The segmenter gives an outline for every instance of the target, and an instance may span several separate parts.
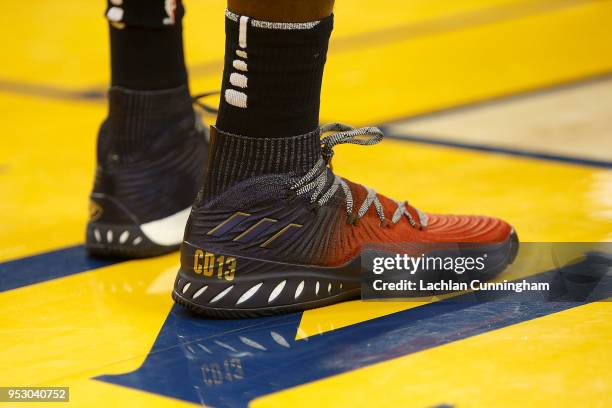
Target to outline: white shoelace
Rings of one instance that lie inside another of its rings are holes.
[[[301,196],[310,193],[310,202],[323,207],[340,187],[344,191],[347,215],[351,218],[354,204],[352,193],[346,182],[335,174],[333,183],[324,191],[328,181],[327,165],[331,165],[331,160],[334,154],[333,147],[339,144],[347,143],[367,146],[379,143],[384,136],[381,130],[375,127],[354,128],[340,123],[333,123],[320,126],[320,133],[336,132],[321,139],[321,146],[322,156],[308,172],[291,186],[291,190],[295,191],[296,195]],[[362,218],[373,204],[382,224],[385,220],[384,209],[376,193],[373,189],[366,187],[367,195],[357,212],[357,219]],[[406,201],[402,202],[396,201],[397,207],[391,219],[392,224],[397,223],[404,214],[412,226],[416,226],[416,222],[408,211]],[[423,227],[427,225],[427,216],[417,209],[420,223]]]

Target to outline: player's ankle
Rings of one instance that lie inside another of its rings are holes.
[[[207,201],[217,196],[234,185],[244,180],[270,174],[303,175],[315,164],[321,155],[319,130],[296,136],[281,138],[257,138],[233,134],[211,127],[209,163],[207,174],[201,199]]]
[[[114,162],[130,162],[138,159],[152,150],[158,151],[175,146],[180,142],[180,138],[187,136],[192,132],[197,121],[192,105],[192,100],[187,86],[183,85],[172,89],[152,91],[143,91],[127,89],[122,87],[110,87],[109,92],[109,109],[107,118],[101,126],[99,138],[98,160],[102,162],[110,160]]]

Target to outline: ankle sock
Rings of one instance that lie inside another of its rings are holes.
[[[194,130],[195,116],[189,91],[186,85],[170,89],[151,91],[141,91],[119,87],[111,87],[108,93],[109,101],[109,109],[108,116],[100,131],[98,150],[98,161],[108,165],[114,163],[128,163],[142,159],[144,155],[150,154],[152,150],[163,152],[174,147],[182,141],[175,135],[189,134]]]
[[[212,199],[239,182],[258,176],[269,175],[302,175],[309,171],[321,156],[320,143],[320,134],[318,129],[302,135],[277,138],[250,137],[231,134],[212,127],[210,136],[211,140],[209,155],[208,169],[200,199],[206,201]]]
[[[261,21],[235,14],[228,10],[226,14],[226,43],[221,102],[217,119],[217,128],[223,132],[257,138],[280,138],[305,134],[317,130],[322,79],[329,39],[333,26],[333,15],[318,21],[302,23],[282,23]]]
[[[127,1],[109,0],[106,13],[109,23],[111,51],[111,85],[137,90],[157,90],[174,88],[187,83],[187,74],[184,59],[182,32],[182,19],[184,11],[181,1],[145,0],[133,0]]]

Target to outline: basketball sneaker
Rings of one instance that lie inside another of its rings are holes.
[[[356,129],[340,124],[325,125],[313,134],[281,139],[256,139],[224,133],[213,127],[211,131],[211,158],[206,184],[200,191],[187,225],[181,251],[181,266],[175,281],[173,296],[176,302],[206,316],[226,318],[247,317],[302,310],[360,297],[361,291],[361,255],[368,244],[386,245],[401,252],[402,243],[457,245],[473,254],[485,251],[498,260],[493,269],[470,278],[488,279],[502,270],[514,260],[518,246],[517,235],[508,223],[491,217],[428,214],[420,211],[405,201],[395,201],[377,193],[373,190],[335,175],[330,166],[334,146],[343,143],[372,145],[383,139],[382,131],[373,127]],[[321,139],[321,134],[332,132]]]
[[[86,231],[86,249],[93,255],[127,257],[145,257],[158,255],[178,249],[182,240],[184,229],[192,204],[202,180],[208,153],[208,131],[194,111],[188,88],[183,86],[175,89],[156,91],[135,91],[113,86],[109,91],[109,114],[99,129],[97,152],[97,166],[94,186],[90,198],[90,217]]]

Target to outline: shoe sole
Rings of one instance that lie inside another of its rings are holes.
[[[102,257],[125,258],[142,258],[162,255],[179,249],[190,208],[188,208],[177,213],[159,220],[148,222],[140,225],[123,223],[119,224],[106,222],[91,221],[87,224],[86,235],[86,249],[90,255]]]
[[[180,244],[170,245],[158,245],[151,241],[139,226],[134,226],[117,224],[99,223],[88,223],[86,233],[86,249],[89,254],[93,256],[109,258],[143,258],[157,256],[169,253],[179,249]]]
[[[197,248],[185,242],[181,255],[181,265],[195,264],[193,269],[180,268],[175,281],[172,297],[176,303],[201,316],[226,319],[259,317],[306,310],[329,305],[343,301],[360,298],[361,292],[361,264],[359,256],[343,266],[330,268],[281,263],[236,256],[207,253],[206,266],[195,271]],[[515,261],[518,251],[519,243],[517,235],[514,231],[503,243],[480,247],[477,251],[502,255],[501,261],[472,279],[488,280],[499,274]],[[198,259],[202,260],[202,250]]]

